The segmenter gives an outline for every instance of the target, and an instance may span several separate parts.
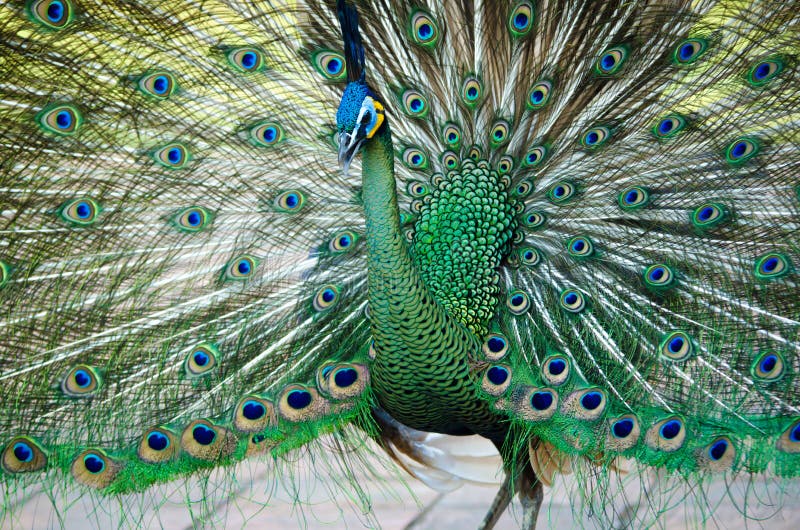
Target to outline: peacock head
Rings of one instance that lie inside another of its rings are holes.
[[[358,80],[347,84],[337,111],[337,127],[339,134],[339,149],[338,156],[339,162],[346,174],[350,164],[364,142],[374,137],[384,124],[384,105],[364,81]]]

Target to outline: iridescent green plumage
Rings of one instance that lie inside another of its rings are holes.
[[[1,481],[7,500],[38,483],[55,492],[64,478],[112,495],[134,492],[257,456],[276,460],[330,432],[346,450],[371,437],[406,468],[440,486],[456,484],[459,476],[447,455],[431,457],[420,431],[487,437],[498,448],[508,477],[486,522],[489,527],[515,488],[526,507],[524,525],[533,524],[543,484],[574,469],[581,496],[606,523],[619,520],[610,490],[624,459],[634,460],[633,483],[652,466],[699,489],[712,477],[764,474],[785,487],[800,475],[800,306],[796,285],[800,255],[798,7],[743,1],[655,2],[337,2],[272,1],[183,3],[36,0],[0,6],[0,383]],[[670,495],[652,495],[643,526],[664,515]],[[0,521],[16,523],[20,511],[5,499]]]

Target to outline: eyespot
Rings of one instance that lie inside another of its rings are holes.
[[[755,156],[759,150],[759,146],[756,140],[742,137],[736,140],[730,144],[726,150],[725,155],[728,162],[734,165],[741,164]]]
[[[329,50],[321,50],[312,54],[311,58],[312,64],[317,71],[325,78],[332,81],[343,81],[346,77],[346,65],[345,60],[342,54]]]
[[[201,231],[209,225],[212,219],[212,214],[204,208],[200,207],[190,207],[180,212],[173,217],[173,224],[181,230],[189,232],[197,232]]]
[[[315,389],[297,384],[288,385],[281,393],[281,396],[278,402],[278,409],[280,416],[289,421],[293,422],[297,422],[313,420],[324,412],[326,403]]]
[[[756,380],[767,383],[778,381],[784,376],[786,365],[782,355],[778,352],[768,351],[757,356],[751,366],[751,374]]]
[[[237,440],[235,436],[224,428],[204,419],[198,419],[189,423],[182,432],[180,439],[180,447],[190,456],[200,460],[209,461],[215,461],[222,457],[230,455],[236,448]]]
[[[509,344],[507,339],[504,335],[497,333],[491,333],[485,338],[482,348],[485,357],[490,360],[497,361],[503,358],[509,350]]]
[[[498,120],[493,126],[490,132],[490,142],[494,148],[495,148],[505,143],[509,140],[510,130],[510,124],[505,120]]]
[[[580,141],[582,146],[588,149],[594,149],[598,148],[607,142],[611,138],[611,133],[610,129],[604,126],[598,126],[600,127],[595,127],[588,130],[581,136]]]
[[[91,224],[96,221],[97,217],[101,210],[99,205],[93,200],[88,198],[83,198],[70,201],[63,205],[60,210],[60,215],[64,220],[77,225],[86,226]]]
[[[43,449],[34,439],[24,436],[18,436],[10,440],[5,447],[0,458],[0,462],[3,470],[9,473],[21,473],[37,471],[43,469],[47,464],[47,456]]]
[[[203,376],[211,372],[216,366],[218,362],[219,351],[215,345],[205,342],[203,342],[192,348],[188,354],[184,362],[184,368],[186,375],[192,378]]]
[[[784,68],[784,63],[779,59],[771,59],[758,62],[750,69],[747,75],[747,80],[750,85],[754,87],[761,87],[765,85],[774,78],[781,73]]]
[[[668,360],[679,362],[684,361],[694,354],[694,346],[692,340],[687,333],[680,331],[673,331],[664,336],[659,347],[661,355]]]
[[[250,139],[254,145],[266,147],[271,147],[282,141],[284,137],[284,132],[282,128],[278,123],[272,122],[265,122],[260,124],[259,124],[250,129]]]
[[[265,59],[262,51],[252,47],[241,47],[230,50],[227,54],[227,58],[231,65],[241,72],[248,73],[256,72],[262,70],[265,65]]]
[[[74,479],[81,484],[98,489],[105,488],[111,484],[121,468],[121,464],[108,456],[102,451],[98,449],[87,449],[74,459],[71,466],[70,471]]]
[[[523,160],[523,165],[526,167],[534,167],[538,165],[543,162],[547,153],[547,147],[539,145],[532,148],[527,152]]]
[[[436,173],[431,176],[431,183],[434,187],[439,188],[442,184],[444,181],[444,176],[440,173]]]
[[[409,181],[406,188],[409,194],[414,197],[422,197],[428,194],[429,190],[427,185],[419,181]]]
[[[554,184],[547,193],[548,199],[555,204],[561,204],[567,202],[576,195],[576,188],[570,183],[565,181],[561,181]]]
[[[534,211],[529,211],[524,215],[523,219],[523,223],[526,227],[531,228],[536,228],[540,227],[545,224],[546,219],[545,215],[542,213]]]
[[[77,108],[71,105],[65,104],[59,104],[47,107],[37,114],[36,120],[46,131],[63,136],[67,136],[75,134],[79,129],[83,122],[83,117]]]
[[[521,37],[527,34],[531,30],[534,15],[533,8],[530,2],[526,1],[518,2],[509,15],[508,24],[509,29],[514,37]]]
[[[489,395],[497,397],[502,396],[507,390],[511,383],[511,368],[505,365],[498,364],[496,365],[490,365],[484,372],[481,385],[483,390]]]
[[[183,144],[175,142],[167,145],[157,150],[153,154],[153,159],[158,163],[165,167],[172,169],[179,169],[185,167],[189,160],[190,154],[187,148]]]
[[[142,76],[137,83],[137,88],[144,94],[161,100],[169,98],[176,91],[177,84],[173,75],[164,71],[157,71]]]
[[[469,107],[474,107],[481,99],[483,92],[483,86],[480,80],[474,76],[469,76],[464,79],[461,88],[461,97],[463,102]]]
[[[513,193],[515,197],[522,198],[527,197],[533,190],[533,185],[529,180],[525,179],[517,183]]]
[[[352,399],[362,394],[365,390],[369,381],[369,371],[365,365],[354,363],[334,365],[327,378],[327,392],[334,400]]]
[[[269,426],[274,425],[277,421],[274,405],[268,400],[258,395],[247,395],[240,399],[234,410],[232,425],[238,432],[254,433],[262,431]]]
[[[257,266],[257,260],[249,255],[241,255],[231,260],[227,265],[225,269],[225,279],[230,280],[246,280],[253,275]]]
[[[305,196],[300,190],[288,190],[281,193],[273,200],[273,204],[276,210],[289,213],[294,213],[300,211],[303,207],[305,203]]]
[[[497,169],[499,174],[503,175],[507,174],[513,170],[514,166],[514,158],[508,155],[504,155],[499,159]]]
[[[645,269],[643,275],[646,285],[651,288],[660,289],[668,288],[674,286],[676,280],[676,276],[673,270],[667,265],[658,263],[651,265]]]
[[[414,242],[414,240],[415,232],[413,228],[407,228],[404,232],[404,237],[406,241],[406,242],[410,244]]]
[[[551,81],[543,80],[534,84],[528,93],[527,104],[529,109],[536,110],[543,108],[549,102],[553,86]]]
[[[638,442],[641,432],[638,419],[633,414],[628,414],[610,420],[609,425],[609,433],[606,440],[606,447],[611,450],[618,451],[624,451],[633,448]]]
[[[653,425],[648,431],[645,438],[646,443],[651,448],[665,452],[673,452],[679,449],[683,445],[686,435],[686,431],[683,421],[677,417],[672,417],[660,421]]]
[[[413,212],[418,213],[422,212],[423,207],[423,203],[421,200],[415,199],[416,200],[412,200],[410,204],[410,208]]]
[[[531,393],[530,399],[530,405],[533,410],[540,412],[542,412],[554,409],[557,402],[557,395],[552,391],[548,389],[541,389]]]
[[[452,123],[447,123],[444,127],[442,133],[442,138],[445,144],[452,148],[456,148],[460,145],[462,133],[460,128],[456,124]]]
[[[518,290],[514,290],[509,293],[506,300],[506,305],[510,312],[515,315],[520,315],[524,313],[528,310],[530,304],[528,295],[524,291]]]
[[[776,444],[777,448],[782,451],[787,453],[794,454],[800,453],[800,419],[796,419],[788,427],[779,438]]]
[[[791,262],[787,256],[783,254],[774,252],[770,252],[758,258],[755,262],[755,274],[758,279],[763,280],[770,280],[779,278],[787,274],[791,271]]]
[[[469,149],[468,154],[468,158],[469,158],[474,161],[479,161],[482,157],[482,151],[479,145],[474,145]]]
[[[412,39],[416,44],[426,47],[431,47],[435,46],[439,38],[439,31],[438,26],[431,16],[421,11],[417,11],[411,14],[410,23],[410,31]]]
[[[99,390],[102,385],[102,378],[97,370],[87,365],[79,364],[70,369],[66,376],[62,379],[61,388],[65,395],[73,397],[87,397]]]
[[[577,314],[586,309],[586,300],[584,294],[575,289],[565,289],[560,295],[560,304],[562,308],[571,313]]]
[[[334,234],[334,235],[329,242],[328,247],[331,252],[340,253],[346,252],[353,249],[359,238],[355,232],[348,230],[344,230]]]
[[[404,164],[411,169],[425,169],[428,165],[428,161],[427,157],[420,149],[413,147],[409,147],[404,150],[402,157]]]
[[[629,188],[621,192],[618,197],[618,205],[624,210],[635,210],[647,206],[650,201],[650,196],[648,190],[642,187],[635,187]]]
[[[50,29],[59,30],[70,24],[74,17],[74,10],[69,0],[38,0],[29,5],[29,13],[32,20],[45,26]]]
[[[404,111],[409,117],[424,118],[428,113],[429,107],[427,99],[418,91],[409,89],[403,92],[401,99]]]
[[[12,271],[11,266],[4,262],[0,260],[0,287],[3,287],[7,282],[11,275]]]
[[[442,154],[441,160],[444,167],[448,170],[455,170],[459,167],[459,162],[458,158],[454,152],[447,151]]]
[[[687,65],[695,62],[708,48],[708,42],[704,39],[690,38],[677,45],[673,53],[673,58],[678,65]]]
[[[585,421],[592,421],[596,420],[602,416],[605,410],[607,400],[605,392],[598,388],[585,388],[587,389],[578,390],[567,396],[561,407],[563,414]]]
[[[733,465],[735,456],[735,448],[729,439],[725,437],[718,437],[705,447],[703,454],[698,458],[700,466],[711,471],[720,472],[729,468]]]
[[[558,354],[547,357],[542,364],[542,375],[545,381],[554,386],[559,386],[567,380],[571,372],[569,360],[563,355]]]
[[[334,284],[329,284],[320,288],[314,296],[312,304],[314,309],[319,312],[328,310],[336,304],[340,295],[339,290]]]
[[[593,255],[595,250],[593,243],[590,238],[583,236],[577,236],[570,239],[567,243],[567,250],[570,255],[576,258],[585,258]]]
[[[623,46],[616,46],[606,50],[599,58],[595,65],[595,70],[597,74],[604,75],[614,75],[619,71],[627,58],[628,54],[627,48]]]
[[[710,202],[701,205],[692,212],[691,219],[694,226],[699,229],[703,230],[712,228],[726,221],[729,216],[723,204]]]
[[[674,113],[663,118],[653,127],[652,131],[656,138],[665,139],[673,137],[679,133],[686,126],[686,120],[681,116]]]
[[[171,430],[164,428],[159,427],[148,430],[141,439],[137,450],[137,454],[140,460],[150,463],[158,463],[170,460],[176,456],[178,452],[178,441],[176,435]]]

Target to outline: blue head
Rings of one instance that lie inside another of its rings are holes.
[[[343,94],[337,113],[337,127],[339,134],[339,162],[346,173],[351,162],[364,142],[372,138],[382,126],[385,120],[383,104],[366,84],[363,80],[358,80],[348,84]]]

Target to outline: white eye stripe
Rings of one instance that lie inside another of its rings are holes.
[[[363,125],[365,132],[369,133],[375,126],[378,118],[378,112],[375,107],[373,98],[368,96],[363,101],[356,123],[356,130],[359,130]],[[370,121],[365,124],[362,121],[367,113],[369,113]]]

